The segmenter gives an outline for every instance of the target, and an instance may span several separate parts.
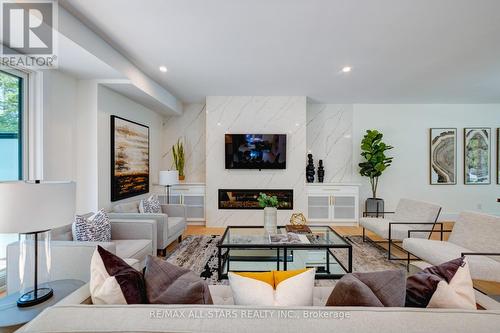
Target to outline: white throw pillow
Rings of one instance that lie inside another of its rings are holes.
[[[151,196],[146,200],[142,199],[140,202],[139,207],[139,212],[142,213],[152,213],[157,214],[162,213],[161,206],[161,205],[157,197],[153,196]]]
[[[474,291],[468,263],[467,259],[464,258],[463,265],[459,267],[455,274],[449,283],[444,280],[439,282],[427,306],[429,308],[441,308],[464,309],[477,309]]]
[[[275,288],[267,282],[241,275],[237,273],[229,272],[228,276],[233,295],[235,305],[268,306],[313,306],[313,297],[315,274],[315,269],[309,269],[294,275],[292,274],[281,281],[277,281]]]

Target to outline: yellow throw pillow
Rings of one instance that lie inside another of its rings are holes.
[[[302,269],[291,271],[276,271],[259,273],[255,272],[229,272],[228,276],[233,295],[235,305],[284,306],[313,306],[313,296],[315,273],[315,269]]]

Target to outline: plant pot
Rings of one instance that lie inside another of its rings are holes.
[[[180,176],[179,174],[179,181],[184,181],[185,180],[185,176],[184,175]]]
[[[265,207],[264,210],[264,228],[268,234],[276,234],[277,232],[277,208],[273,207]]]
[[[365,211],[366,217],[384,217],[384,200],[380,198],[367,198],[365,202]]]

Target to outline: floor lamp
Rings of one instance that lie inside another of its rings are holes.
[[[170,202],[170,186],[179,184],[179,174],[177,170],[169,170],[167,171],[160,171],[159,182],[159,184],[166,187],[167,191],[167,204],[171,203]]]
[[[16,182],[0,182],[0,233],[19,233],[20,254],[19,263],[22,290],[28,291],[22,294],[16,303],[20,307],[29,307],[43,302],[52,297],[53,291],[48,284],[40,285],[40,269],[45,265],[46,273],[50,273],[50,229],[60,227],[71,223],[74,218],[76,191],[75,182],[61,182],[20,181]],[[27,280],[28,276],[24,274],[26,267],[32,263],[28,258],[33,255],[33,280],[32,285]]]

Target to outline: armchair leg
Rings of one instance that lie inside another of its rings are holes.
[[[365,229],[363,226],[362,231],[362,241],[365,242],[366,240],[365,233]]]
[[[178,238],[178,243],[181,243],[182,241],[182,236],[181,234]]]

